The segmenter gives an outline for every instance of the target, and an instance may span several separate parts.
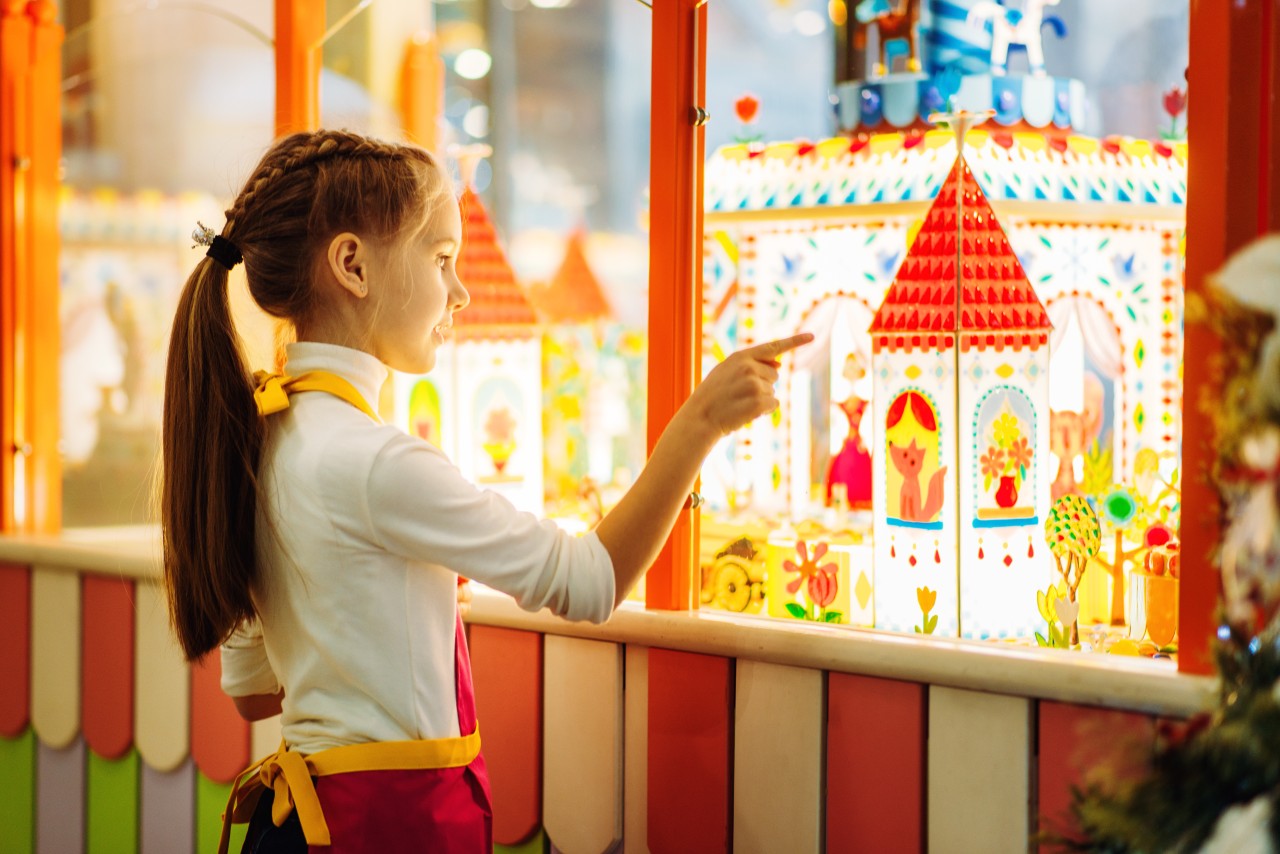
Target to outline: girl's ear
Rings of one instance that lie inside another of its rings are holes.
[[[367,274],[368,246],[356,233],[344,232],[335,236],[329,244],[326,255],[327,267],[337,285],[359,300],[367,296],[369,283]]]

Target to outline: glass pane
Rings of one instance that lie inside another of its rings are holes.
[[[322,124],[326,127],[340,128],[388,139],[401,139],[402,122],[398,102],[401,73],[409,40],[429,27],[429,3],[406,0],[326,0],[326,18],[331,35],[323,46],[320,91]]]
[[[439,442],[466,475],[523,507],[550,515],[572,530],[586,530],[619,497],[644,462],[645,337],[648,245],[644,225],[648,165],[649,13],[641,4],[598,1],[485,3],[466,1],[435,4],[437,43],[445,71],[442,146],[473,165],[459,169],[459,181],[469,189],[464,204],[464,247],[458,264],[473,301],[455,320],[456,341],[429,376],[397,378],[397,418],[406,428]],[[479,143],[491,147],[491,155],[476,157],[466,148]]]
[[[165,351],[177,294],[199,256],[189,236],[197,220],[221,229],[223,211],[272,137],[274,78],[270,7],[244,0],[201,11],[186,7],[144,6],[122,1],[93,4],[67,2],[63,92],[65,178],[60,213],[61,267],[63,523],[68,527],[138,523],[155,520],[152,491],[162,405]],[[233,278],[233,295],[244,287]]]
[[[947,635],[1052,640],[1049,600],[1063,598],[1062,615],[1077,610],[1084,641],[1101,648],[1129,635],[1149,653],[1164,644],[1125,621],[1129,580],[1177,526],[1181,436],[1182,240],[1186,192],[1185,87],[1188,3],[1017,2],[1006,5],[898,0],[778,5],[744,0],[711,7],[725,16],[710,31],[708,85],[715,115],[732,111],[706,170],[704,370],[744,344],[809,330],[817,340],[783,364],[780,412],[721,444],[704,470],[703,599],[714,606],[770,615]],[[1062,582],[1044,535],[1052,500],[1074,494],[1100,518],[1101,548],[1076,590]],[[931,129],[927,116],[946,108],[995,113],[966,139],[965,154],[972,176],[954,175],[955,135]],[[954,205],[956,185],[965,193],[969,240],[956,243],[955,208],[930,208],[939,197]],[[770,51],[786,58],[762,71],[746,59]],[[1043,68],[1030,35],[1044,35]],[[1005,63],[996,55],[1002,40],[1012,43]]]

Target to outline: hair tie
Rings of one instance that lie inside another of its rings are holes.
[[[202,223],[198,222],[197,227],[192,233],[192,238],[196,244],[209,247],[206,255],[217,262],[229,271],[243,260],[242,253],[235,244],[220,235],[216,234]]]

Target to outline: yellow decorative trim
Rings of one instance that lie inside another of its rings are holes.
[[[901,148],[905,138],[904,134],[900,133],[894,133],[892,134],[884,134],[872,136],[869,141],[869,149],[873,154],[877,154],[889,152],[895,152]]]
[[[1098,140],[1093,138],[1078,136],[1070,136],[1067,140],[1068,148],[1075,153],[1086,156],[1093,156],[1100,150],[1100,144]]]
[[[1022,148],[1031,151],[1043,151],[1047,149],[1048,145],[1047,139],[1042,135],[1036,133],[1022,132],[1015,132],[1013,136],[1018,145]]]

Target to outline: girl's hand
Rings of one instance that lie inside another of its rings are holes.
[[[787,338],[763,343],[734,353],[713,369],[696,389],[686,405],[690,412],[713,431],[717,439],[776,409],[780,403],[774,395],[774,385],[778,378],[779,356],[814,339],[812,334],[804,333]]]

